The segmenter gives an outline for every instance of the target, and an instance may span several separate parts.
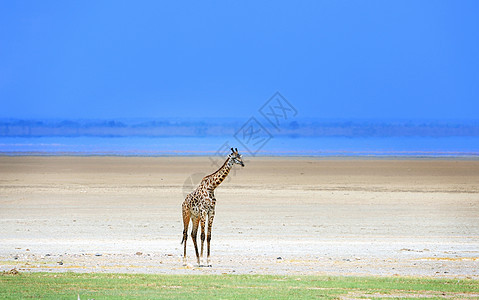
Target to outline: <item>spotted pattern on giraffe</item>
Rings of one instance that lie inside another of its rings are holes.
[[[207,239],[207,266],[210,266],[210,246],[212,227],[215,214],[216,199],[214,195],[214,190],[225,180],[234,164],[238,164],[244,167],[244,163],[241,156],[236,149],[231,148],[231,152],[222,166],[215,172],[204,177],[197,188],[187,195],[182,205],[182,212],[184,228],[182,244],[184,242],[184,265],[186,265],[186,248],[190,219],[193,226],[191,233],[198,265],[201,266],[201,259],[203,256],[204,240]],[[201,227],[201,254],[199,253],[196,239],[199,226]],[[206,238],[205,226],[207,220],[208,222],[208,230]]]

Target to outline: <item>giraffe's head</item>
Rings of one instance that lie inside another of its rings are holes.
[[[243,168],[244,166],[244,162],[242,160],[242,155],[238,153],[238,152],[237,148],[233,149],[232,147],[231,149],[232,153],[230,154],[229,155],[229,156],[233,161],[236,164],[240,164]]]

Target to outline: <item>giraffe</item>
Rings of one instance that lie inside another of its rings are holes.
[[[194,191],[187,195],[182,205],[182,212],[184,227],[182,243],[184,242],[184,265],[186,265],[186,247],[188,227],[191,219],[193,227],[191,233],[191,235],[195,249],[198,266],[201,266],[199,257],[203,257],[203,249],[205,237],[205,222],[208,221],[207,244],[207,266],[211,268],[210,261],[210,246],[212,225],[215,214],[215,208],[216,200],[214,195],[214,191],[224,180],[229,173],[234,164],[239,164],[243,167],[242,155],[239,154],[237,148],[231,148],[231,152],[222,166],[215,172],[204,177],[197,188]],[[201,256],[199,253],[196,240],[199,224],[201,227]]]

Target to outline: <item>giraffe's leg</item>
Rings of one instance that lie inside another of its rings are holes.
[[[200,264],[200,260],[197,243],[197,238],[196,240],[198,230],[199,220],[200,219],[198,216],[194,216],[193,214],[192,219],[193,227],[191,235],[194,245],[197,259],[198,267]]]
[[[208,224],[207,243],[207,264],[210,268],[211,267],[210,260],[210,246],[212,227],[213,221],[215,213],[216,212],[212,211],[208,214]]]
[[[187,234],[190,220],[190,212],[187,206],[185,205],[184,204],[182,210],[183,216],[183,221],[184,225],[183,238],[182,242],[184,242],[184,251],[183,264],[186,266],[187,263],[186,254]]]
[[[201,233],[201,252],[200,257],[203,258],[203,253],[205,237],[205,224],[207,215],[206,211],[201,213],[200,221]]]

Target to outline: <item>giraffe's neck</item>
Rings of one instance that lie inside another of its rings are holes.
[[[217,171],[212,174],[208,176],[210,180],[207,186],[208,191],[209,190],[213,190],[222,183],[229,173],[233,165],[233,160],[229,157],[228,157],[224,164]]]

